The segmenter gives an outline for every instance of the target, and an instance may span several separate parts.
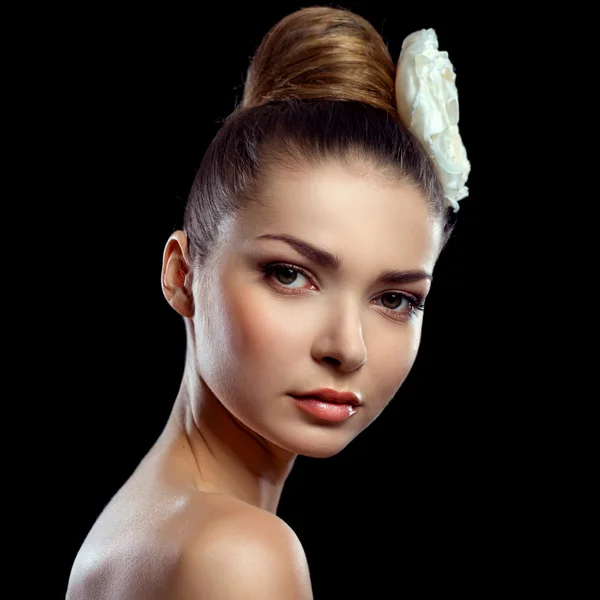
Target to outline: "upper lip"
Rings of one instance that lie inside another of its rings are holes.
[[[354,405],[358,405],[361,403],[358,396],[351,392],[342,392],[329,388],[323,388],[309,392],[295,393],[291,394],[292,396],[299,397],[315,397],[323,400],[323,401],[339,403],[348,403]]]

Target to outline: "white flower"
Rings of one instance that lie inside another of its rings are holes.
[[[411,33],[404,41],[398,62],[395,85],[397,106],[402,121],[421,141],[438,167],[438,173],[449,205],[458,210],[458,201],[468,195],[468,189],[465,185],[471,168],[458,128],[459,114],[457,89],[455,84],[456,74],[446,51],[439,51],[437,35],[432,28]]]

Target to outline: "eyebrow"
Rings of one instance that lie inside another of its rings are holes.
[[[285,242],[298,252],[313,262],[326,269],[338,272],[342,264],[342,259],[338,256],[315,246],[299,238],[285,234],[263,234],[254,239],[270,239],[279,240]],[[380,273],[376,280],[376,283],[394,284],[401,284],[415,282],[425,279],[432,280],[433,278],[432,274],[422,270],[399,271],[395,270],[387,270]]]

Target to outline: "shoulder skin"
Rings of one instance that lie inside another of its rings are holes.
[[[183,549],[169,586],[169,596],[171,600],[246,600],[250,598],[260,598],[264,600],[313,600],[309,570],[304,550],[297,536],[285,522],[273,514],[260,510],[250,510],[213,521]]]

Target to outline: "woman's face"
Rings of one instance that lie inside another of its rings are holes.
[[[193,316],[199,374],[208,388],[239,421],[277,447],[305,456],[324,457],[338,453],[381,414],[407,376],[417,355],[424,313],[417,306],[426,298],[441,239],[441,225],[431,218],[422,193],[405,183],[393,183],[334,164],[301,175],[284,169],[269,174],[261,199],[264,206],[252,205],[229,222],[204,287],[195,287],[195,312]],[[354,414],[341,422],[326,421],[302,411],[290,394],[306,392],[322,387],[354,392],[362,402]],[[299,246],[265,236],[285,236],[340,258],[338,268],[318,262],[299,250]],[[412,278],[399,276],[395,281],[377,281],[385,271],[416,274]]]

